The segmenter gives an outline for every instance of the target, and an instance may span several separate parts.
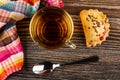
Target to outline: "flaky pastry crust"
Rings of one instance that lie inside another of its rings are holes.
[[[109,34],[110,28],[109,30],[110,23],[109,25],[109,21],[106,15],[96,9],[95,10],[91,9],[87,10],[83,10],[80,12],[80,16],[82,23],[82,25],[84,32],[86,40],[86,43],[87,47],[97,46],[95,45],[100,44],[104,41],[105,41]]]

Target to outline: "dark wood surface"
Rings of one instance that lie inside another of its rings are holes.
[[[75,28],[73,36],[71,40],[72,41],[77,45],[77,48],[74,50],[65,46],[62,48],[52,51],[50,51],[38,48],[38,47],[32,40],[29,33],[29,25],[30,19],[25,19],[19,22],[17,22],[18,33],[21,39],[22,44],[24,49],[24,65],[21,71],[15,73],[11,75],[6,79],[9,80],[120,80],[120,0],[63,0],[63,1],[65,5],[64,9],[70,13],[70,14],[73,19]],[[105,42],[102,43],[102,45],[91,48],[87,48],[85,44],[85,39],[81,23],[79,16],[79,12],[84,9],[97,9],[104,12],[108,17],[110,21],[111,26],[110,27],[110,35]],[[100,59],[99,61],[95,63],[85,64],[76,64],[74,65],[61,67],[56,69],[53,73],[46,76],[35,75],[32,71],[32,66],[40,61],[44,61],[46,60],[51,61],[57,63],[64,63],[73,61],[81,59],[85,57],[91,56],[93,55],[98,55]]]

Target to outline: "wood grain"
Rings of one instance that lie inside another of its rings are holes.
[[[63,1],[65,5],[64,9],[70,14],[73,20],[74,24],[75,27],[73,36],[71,40],[73,42],[77,45],[77,49],[73,50],[65,46],[64,47],[53,51],[49,51],[39,48],[32,40],[29,33],[29,27],[30,19],[25,19],[21,21],[17,22],[18,33],[21,39],[22,44],[24,49],[24,58],[25,60],[24,65],[22,70],[9,76],[7,79],[8,80],[119,80],[120,78],[120,0],[63,0]],[[89,48],[86,47],[84,33],[82,28],[81,21],[79,17],[79,12],[84,9],[97,9],[104,12],[108,17],[110,21],[110,34],[106,41],[101,44],[103,45],[99,45],[95,47]],[[46,60],[51,61],[55,63],[64,63],[81,59],[92,55],[98,55],[100,59],[99,61],[95,63],[85,64],[76,64],[74,65],[61,67],[56,69],[53,73],[46,76],[42,76],[36,75],[32,72],[32,66],[40,61],[42,61]]]

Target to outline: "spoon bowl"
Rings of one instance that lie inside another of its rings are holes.
[[[48,61],[44,61],[44,62],[39,63],[33,66],[33,72],[36,74],[45,75],[51,73],[56,67],[60,67],[60,64],[54,64]]]

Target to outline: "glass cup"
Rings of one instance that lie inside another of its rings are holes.
[[[77,48],[75,47],[77,46],[70,41],[70,40],[73,34],[74,28],[73,22],[71,16],[63,9],[55,7],[45,7],[43,8],[42,8],[35,13],[32,18],[30,22],[30,26],[29,28],[30,34],[34,42],[39,46],[46,49],[57,49],[63,47],[65,45],[71,47],[73,49]]]

